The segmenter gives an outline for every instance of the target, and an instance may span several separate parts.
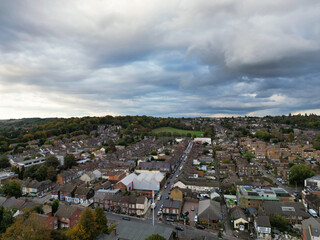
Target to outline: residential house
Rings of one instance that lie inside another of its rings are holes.
[[[165,199],[163,203],[163,211],[162,211],[164,215],[169,215],[178,219],[181,213],[182,203],[181,201],[177,200]]]
[[[75,191],[77,187],[74,185],[70,184],[66,184],[60,188],[60,200],[63,201],[71,202],[73,200],[74,194]]]
[[[319,240],[320,238],[320,224],[315,218],[311,217],[308,219],[306,219],[302,221],[302,239],[305,240]]]
[[[94,190],[90,187],[84,186],[86,185],[82,185],[77,187],[74,193],[74,203],[81,204],[88,204],[90,203],[90,199],[94,196]]]
[[[153,161],[151,162],[140,162],[138,168],[140,170],[148,170],[164,172],[171,172],[171,167],[169,162]]]
[[[150,201],[144,196],[139,196],[136,201],[136,212],[137,216],[144,216],[148,209],[149,209],[150,205]]]
[[[36,213],[32,215],[37,219],[37,221],[45,225],[47,229],[52,230],[58,229],[58,219],[57,217],[44,214],[38,214]]]
[[[232,218],[233,224],[233,228],[241,231],[248,230],[249,228],[249,224],[247,220],[247,218],[245,214],[241,208],[237,206],[230,209],[230,213]]]
[[[80,178],[80,180],[85,182],[86,183],[91,183],[95,181],[97,179],[95,174],[92,172],[86,172],[88,173],[84,173]]]
[[[215,226],[218,222],[222,220],[222,216],[221,207],[219,202],[213,201],[209,199],[204,200],[200,201],[199,200],[198,215],[198,221],[207,223],[213,226]]]
[[[82,212],[79,208],[74,206],[60,204],[59,208],[55,214],[55,218],[56,216],[58,219],[58,224],[60,229],[70,229],[74,227],[78,223],[80,216]]]
[[[182,190],[177,187],[174,187],[170,192],[170,199],[174,200],[178,200],[182,202],[180,203],[183,203],[183,194]]]
[[[254,225],[257,236],[257,239],[266,239],[271,240],[271,225],[269,219],[269,217],[265,216],[257,216],[254,222]]]
[[[22,191],[23,195],[28,194],[38,195],[42,195],[49,190],[51,190],[54,185],[51,180],[47,180],[40,182],[36,181],[38,180],[33,180],[30,178],[26,179],[28,180],[22,181]]]

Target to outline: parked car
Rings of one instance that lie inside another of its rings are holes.
[[[128,217],[122,217],[122,220],[130,221],[130,218]]]
[[[184,229],[180,226],[176,226],[175,229],[180,231],[184,231]]]
[[[176,220],[172,219],[174,218],[168,217],[165,219],[170,222],[174,222]]]
[[[195,207],[193,205],[191,208],[191,211],[194,211],[195,209]]]
[[[198,224],[197,226],[196,224],[196,228],[204,230],[206,228],[202,225]]]
[[[158,210],[157,216],[160,216],[162,213],[161,209],[159,212]]]
[[[185,211],[183,214],[187,216],[189,215],[189,211]]]

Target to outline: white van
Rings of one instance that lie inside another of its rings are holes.
[[[318,217],[318,216],[315,210],[311,209],[308,209],[308,213],[312,216],[316,218]]]
[[[159,194],[157,200],[160,201],[162,196],[163,195]]]

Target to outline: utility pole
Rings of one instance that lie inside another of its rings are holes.
[[[153,227],[154,225],[154,212],[155,208],[154,195],[154,190],[152,190],[153,204]]]

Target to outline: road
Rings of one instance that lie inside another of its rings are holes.
[[[171,228],[179,234],[179,231],[174,228],[178,225],[182,226],[184,229],[184,233],[192,235],[199,235],[207,237],[210,239],[218,239],[216,231],[208,230],[209,229],[204,230],[200,230],[192,226],[182,225],[176,222],[173,223],[165,221],[163,222],[158,220],[157,213],[159,210],[165,199],[169,196],[170,192],[170,186],[175,183],[177,178],[177,174],[179,176],[193,145],[193,142],[190,142],[181,158],[177,167],[172,173],[170,178],[166,181],[167,188],[163,188],[161,192],[162,197],[159,201],[155,200],[156,202],[156,207],[154,211],[154,224],[159,225],[166,226]],[[153,220],[152,211],[148,218],[130,217],[126,215],[117,214],[112,212],[105,212],[108,219],[108,222],[113,223],[117,223],[121,221],[128,221],[121,218],[126,217],[130,219],[130,221],[142,223],[147,224],[145,225],[153,224]],[[231,235],[232,233],[227,232],[228,236],[225,236],[225,239],[237,239]],[[182,167],[181,169],[180,171],[180,167]]]
[[[194,142],[190,142],[180,160],[179,159],[179,163],[176,168],[171,174],[171,176],[167,181],[165,185],[168,187],[162,189],[162,191],[160,191],[161,196],[162,196],[160,200],[156,200],[155,217],[159,210],[165,199],[169,197],[170,193],[170,186],[172,186],[175,182],[177,178],[177,176],[180,176],[181,172],[182,169],[191,150],[193,143]],[[151,216],[150,218],[152,218],[152,213]],[[180,169],[181,167],[181,171]]]
[[[107,212],[106,214],[108,221],[108,223],[115,224],[119,223],[121,221],[128,221],[121,219],[124,217],[129,218],[131,222],[135,222],[145,224],[147,229],[148,225],[152,224],[152,219],[148,218],[149,219],[142,219],[135,217],[131,217],[126,215],[116,214],[111,212]],[[217,234],[217,232],[210,231],[206,230],[200,230],[190,226],[185,226],[179,225],[185,228],[183,232],[191,235],[204,236],[210,239],[218,239]],[[178,236],[180,232],[174,228],[179,224],[175,223],[171,223],[167,222],[164,223],[160,221],[156,220],[155,221],[155,225],[158,226],[165,226],[170,228],[174,231],[178,232]],[[231,236],[225,236],[224,240],[225,239],[236,239],[235,237]]]

